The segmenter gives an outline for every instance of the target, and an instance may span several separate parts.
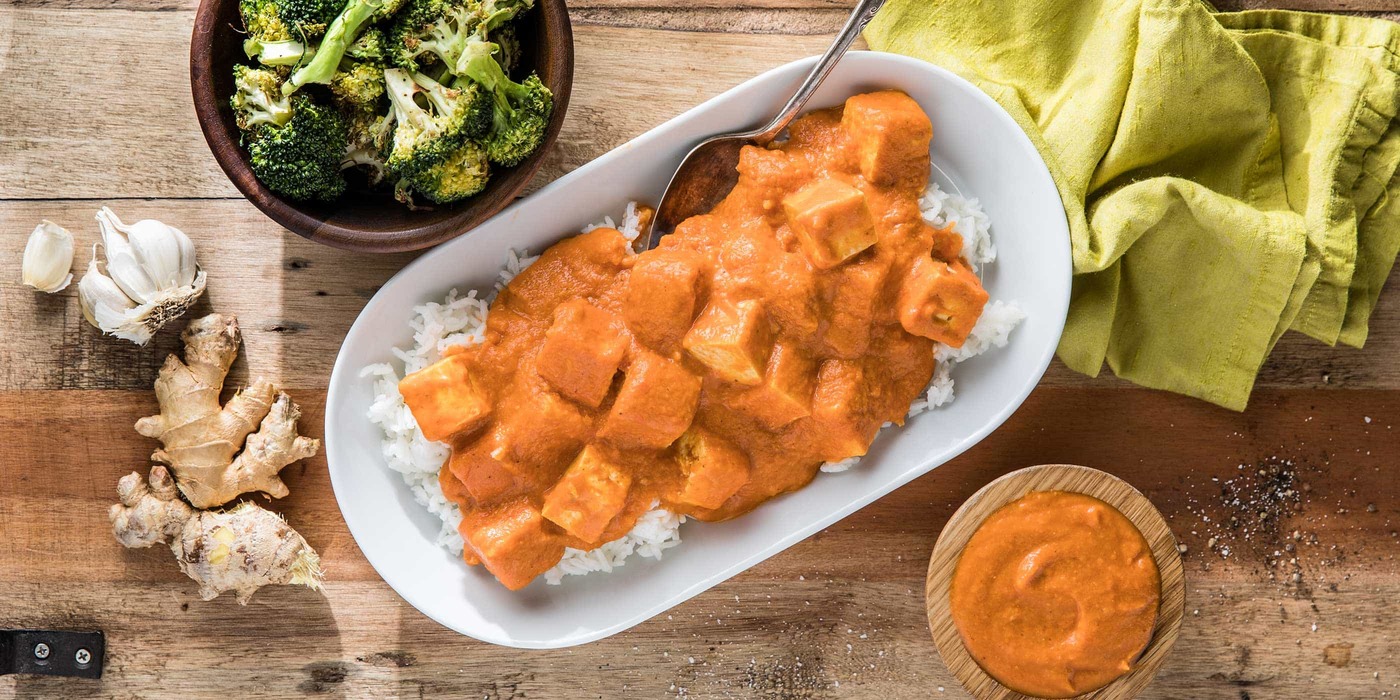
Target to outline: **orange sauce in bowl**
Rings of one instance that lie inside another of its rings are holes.
[[[985,520],[966,545],[954,571],[950,593],[951,615],[966,648],[982,669],[1007,688],[1038,698],[1068,698],[1098,689],[1126,673],[1151,640],[1161,593],[1160,575],[1148,543],[1134,525],[1113,506],[1078,492],[1049,491],[1031,493],[998,509]]]

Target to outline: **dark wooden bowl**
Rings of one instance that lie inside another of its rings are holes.
[[[543,146],[526,161],[514,167],[496,169],[484,191],[462,202],[415,211],[394,200],[391,193],[368,189],[351,178],[351,185],[340,199],[332,203],[302,202],[285,199],[267,189],[251,172],[229,102],[233,93],[232,66],[247,61],[241,46],[244,38],[237,0],[202,0],[197,10],[191,44],[191,83],[196,115],[213,155],[228,177],[247,199],[279,224],[310,240],[341,248],[372,252],[394,252],[427,248],[467,232],[508,205],[529,182],[558,136],[569,103],[573,70],[573,42],[571,26],[564,0],[537,0],[536,7],[517,20],[523,50],[520,75],[536,70],[554,95],[554,110]]]

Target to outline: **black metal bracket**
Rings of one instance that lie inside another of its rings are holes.
[[[105,650],[105,639],[102,631],[84,632],[39,630],[0,630],[0,674],[28,674],[75,677],[96,679],[101,677]]]

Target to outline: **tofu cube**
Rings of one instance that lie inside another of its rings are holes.
[[[776,431],[799,419],[810,415],[816,375],[816,365],[809,355],[795,345],[778,342],[771,353],[762,384],[734,398],[733,402],[736,409],[752,417],[769,430]]]
[[[959,260],[951,264],[929,258],[920,258],[912,266],[900,289],[897,304],[900,322],[907,332],[958,348],[963,345],[980,316],[989,296],[969,266]]]
[[[701,256],[693,251],[674,249],[658,249],[640,255],[630,272],[623,308],[623,316],[628,328],[640,342],[662,353],[669,353],[689,329],[695,315],[703,263]]]
[[[871,417],[871,402],[863,368],[858,363],[845,360],[827,360],[820,366],[812,406],[812,417],[820,427],[821,443],[818,447],[824,461],[832,462],[865,454],[881,424],[879,420]]]
[[[621,389],[598,434],[599,438],[623,449],[639,448],[660,450],[669,446],[690,426],[698,407],[701,380],[678,363],[650,353],[643,353],[633,359],[627,370]]]
[[[459,494],[463,491],[477,504],[492,504],[519,492],[523,480],[517,470],[493,457],[492,453],[497,445],[496,433],[484,437],[476,443],[465,449],[454,450],[446,466],[460,486],[452,491]]]
[[[890,90],[859,95],[849,98],[845,103],[841,124],[855,144],[860,170],[866,180],[881,187],[903,182],[916,184],[921,190],[929,175],[929,146],[932,135],[931,122],[918,103],[902,92]]]
[[[456,436],[476,429],[483,425],[492,413],[489,393],[473,377],[470,357],[463,352],[449,356],[417,372],[410,374],[399,382],[399,390],[425,437],[433,441],[446,441]]]
[[[703,311],[683,340],[683,347],[695,359],[708,367],[720,378],[746,385],[756,385],[762,382],[764,369],[772,344],[771,331],[761,302],[754,300],[734,302],[724,299],[714,299]]]
[[[468,546],[485,567],[510,590],[519,590],[557,563],[563,554],[564,546],[563,538],[548,529],[548,523],[538,509],[522,498],[501,508],[464,521],[461,529]]]
[[[692,426],[676,442],[676,457],[685,479],[678,500],[684,503],[708,509],[718,508],[749,481],[750,462],[748,456],[735,445],[697,426]]]
[[[629,473],[609,460],[597,446],[588,445],[579,453],[560,480],[544,494],[543,516],[572,535],[588,543],[596,543],[610,522],[623,510],[632,479]]]
[[[598,308],[583,299],[573,299],[555,308],[554,318],[535,361],[538,373],[560,394],[583,405],[596,408],[608,394],[615,375],[629,344],[622,322],[613,314]]]
[[[877,243],[872,217],[864,195],[858,188],[840,180],[828,178],[814,181],[784,198],[782,203],[790,229],[797,238],[800,246],[812,265],[820,269],[830,269]]]
[[[587,440],[592,426],[591,421],[576,406],[539,383],[525,391],[517,392],[507,411],[503,410],[491,434],[494,441],[490,456],[524,478],[532,479],[531,486],[545,486],[557,479],[571,459]]]
[[[823,338],[825,344],[832,354],[840,358],[853,359],[865,354],[869,346],[871,328],[887,275],[886,267],[872,260],[846,266],[841,269],[835,295],[829,308],[828,323]]]

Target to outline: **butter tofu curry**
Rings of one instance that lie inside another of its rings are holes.
[[[641,514],[657,506],[707,522],[732,518],[810,482],[822,464],[865,454],[882,424],[902,423],[910,405],[931,380],[936,343],[961,347],[988,298],[961,252],[962,237],[950,227],[938,229],[923,220],[918,203],[929,177],[930,120],[904,93],[887,91],[853,96],[843,106],[811,113],[792,123],[786,141],[743,149],[737,185],[711,213],[686,220],[655,249],[635,255],[622,233],[605,227],[561,241],[513,279],[491,304],[483,343],[452,349],[443,360],[403,379],[399,388],[426,438],[451,443],[451,458],[439,474],[445,496],[461,505],[466,561],[483,565],[508,588],[520,589],[561,560],[566,546],[587,550],[627,534]]]

